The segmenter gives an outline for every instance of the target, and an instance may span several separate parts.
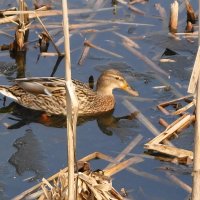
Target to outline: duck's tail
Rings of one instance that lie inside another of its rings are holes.
[[[14,95],[12,93],[9,89],[9,86],[4,85],[0,85],[0,92],[1,94],[14,100],[14,101],[18,101],[17,97]]]

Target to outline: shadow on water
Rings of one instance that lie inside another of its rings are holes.
[[[37,111],[26,108],[14,102],[12,102],[7,106],[0,108],[0,113],[10,113],[15,117],[9,117],[10,120],[17,121],[17,122],[9,126],[8,125],[8,129],[17,129],[34,122],[35,123],[39,123],[49,127],[64,128],[66,127],[66,117],[62,115],[54,115],[48,116],[45,112],[41,111]],[[99,115],[88,117],[87,115],[86,117],[82,116],[78,118],[77,126],[78,125],[79,126],[89,121],[96,120],[99,128],[104,134],[108,135],[112,135],[112,128],[116,128],[121,126],[119,124],[121,120],[127,120],[129,121],[134,120],[137,114],[136,112],[129,115],[118,117],[113,116],[113,111],[109,112]],[[137,126],[136,122],[132,125]],[[18,118],[13,118],[16,117]]]
[[[27,129],[25,135],[15,140],[14,144],[12,145],[18,150],[8,159],[9,163],[13,165],[15,168],[17,173],[20,175],[24,174],[26,172],[35,173],[27,180],[29,181],[33,181],[43,177],[44,176],[44,172],[46,171],[44,166],[41,146],[37,138],[32,131],[33,130]]]

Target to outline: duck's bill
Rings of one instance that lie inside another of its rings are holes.
[[[127,86],[123,88],[124,90],[133,96],[139,96],[139,92],[129,86]]]

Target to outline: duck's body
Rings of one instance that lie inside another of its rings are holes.
[[[56,78],[50,77],[43,78],[31,78],[15,79],[16,83],[12,86],[0,86],[0,93],[11,98],[21,105],[30,109],[46,111],[48,114],[66,115],[66,99],[65,80],[60,78]],[[97,87],[95,92],[85,84],[76,80],[72,80],[75,87],[75,91],[78,98],[79,104],[78,116],[89,115],[94,115],[106,112],[114,109],[115,99],[111,91],[116,88],[120,88],[129,92],[134,96],[138,96],[137,92],[130,88],[122,75],[119,71],[111,69],[104,71],[97,81]]]

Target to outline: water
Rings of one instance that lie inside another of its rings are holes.
[[[90,49],[89,55],[81,67],[78,63],[82,50],[84,40],[90,38],[94,33],[83,33],[84,28],[71,31],[71,44],[72,78],[87,82],[91,74],[96,81],[101,71],[110,68],[119,69],[125,76],[130,84],[138,90],[143,100],[131,97],[122,91],[116,90],[114,93],[116,97],[116,105],[113,116],[109,118],[113,123],[108,124],[99,120],[90,120],[79,125],[77,129],[77,159],[96,151],[115,157],[140,133],[143,137],[142,141],[135,147],[131,153],[143,155],[144,150],[143,145],[154,137],[137,119],[116,121],[116,118],[130,114],[130,111],[122,103],[125,96],[132,103],[162,132],[163,128],[158,123],[158,119],[165,116],[156,109],[156,105],[160,102],[177,97],[171,90],[155,89],[154,86],[160,86],[164,84],[158,80],[158,75],[148,65],[128,51],[123,45],[121,39],[111,31],[97,33],[92,43],[120,55],[124,58],[117,58],[94,49]],[[48,177],[66,166],[66,132],[64,120],[56,117],[47,122],[42,119],[40,113],[25,110],[15,104],[8,98],[5,103],[10,108],[4,108],[0,117],[1,122],[0,129],[0,199],[9,199],[34,185],[44,177]],[[115,27],[115,31],[129,37],[136,38],[144,35],[146,39],[133,39],[140,46],[138,50],[144,55],[152,59],[165,71],[170,74],[171,78],[166,80],[181,93],[185,96],[197,46],[197,39],[193,39],[194,43],[187,42],[185,38],[175,41],[169,37],[167,29],[163,28],[163,21],[158,18],[159,14],[155,9],[154,4],[159,2],[166,10],[168,15],[170,2],[149,1],[142,5],[136,3],[137,7],[145,12],[145,16],[136,14],[120,3],[116,9],[91,14],[71,15],[70,22],[74,24],[88,23],[93,20],[115,20],[139,24],[110,24],[94,27],[94,29],[103,30]],[[170,163],[161,162],[151,157],[136,165],[131,166],[138,170],[146,172],[160,179],[156,181],[125,170],[113,176],[113,186],[119,190],[123,187],[128,191],[130,199],[149,200],[161,199],[165,200],[174,199],[187,199],[188,193],[171,181],[166,174],[166,170],[157,170],[166,166]],[[37,63],[39,49],[35,47],[37,42],[29,43],[25,61],[25,70],[17,70],[13,67],[8,68],[8,73],[1,73],[0,84],[8,84],[14,78],[21,76],[51,76],[57,57],[41,57]],[[183,167],[179,165],[169,164],[176,169],[170,172],[191,186],[191,168],[187,167],[188,173],[179,172]],[[159,63],[158,60],[167,47],[175,51],[179,54],[169,57],[177,62],[170,64]],[[69,1],[70,8],[78,8],[93,7],[92,1]],[[8,52],[0,52],[0,62],[11,63],[15,66],[16,61],[10,57]],[[36,41],[38,33],[43,30],[34,27],[30,30],[29,41]],[[12,35],[15,25],[11,24],[1,25],[1,30]],[[45,25],[55,22],[61,23],[61,18],[58,16],[50,18],[42,18]],[[95,169],[103,168],[109,163],[102,161],[94,161],[91,166]],[[63,77],[64,71],[64,63],[62,60],[54,76]],[[10,37],[0,34],[0,44],[7,44],[13,42]],[[180,17],[182,23],[179,27],[180,33],[184,31],[186,15],[182,10]],[[189,129],[187,148],[192,149],[193,130]],[[58,34],[52,36],[55,42],[62,37],[61,29],[57,28]],[[0,5],[3,8],[16,5],[11,0]],[[46,1],[51,3],[55,8],[60,9],[60,1]],[[111,1],[105,1],[105,7],[111,7]],[[55,52],[51,43],[48,52]],[[3,96],[1,96],[0,104],[3,109]],[[138,26],[142,23],[154,26]],[[32,25],[37,25],[39,21],[35,20]],[[58,48],[63,52],[63,44]],[[5,64],[0,71],[5,72]],[[27,2],[29,6],[33,8],[31,2]],[[56,29],[48,28],[49,32]],[[10,109],[14,113],[9,113]],[[187,135],[187,130],[183,133]]]

